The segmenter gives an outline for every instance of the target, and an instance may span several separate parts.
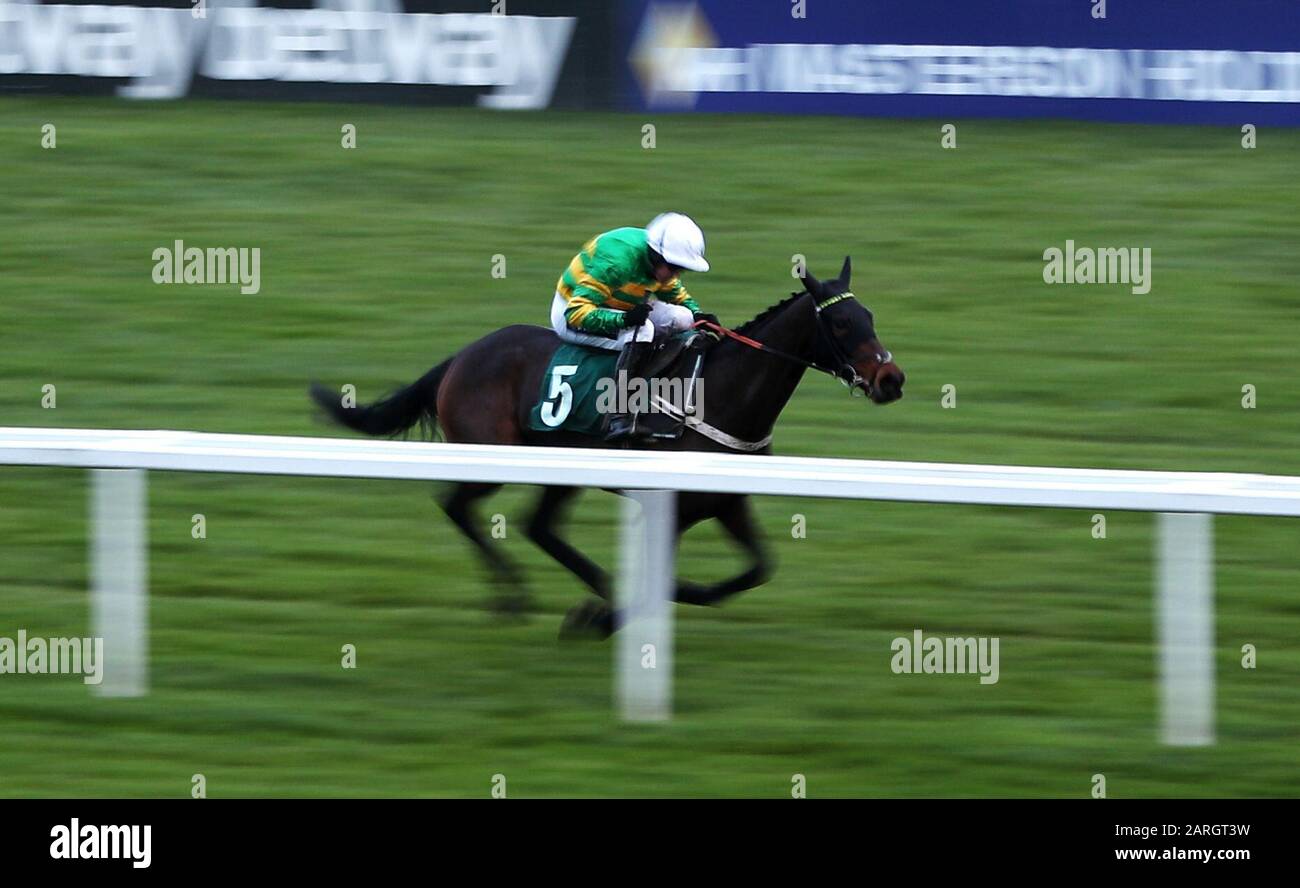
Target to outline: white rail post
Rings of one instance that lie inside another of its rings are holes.
[[[616,692],[622,718],[632,721],[660,721],[670,719],[672,708],[673,651],[672,593],[675,581],[675,514],[676,492],[668,490],[628,491],[622,506],[620,577],[615,596],[615,609],[626,614],[626,620],[617,635],[616,654]]]
[[[103,640],[102,680],[96,691],[105,696],[143,696],[147,690],[147,472],[139,469],[94,469],[92,473],[91,535],[92,609],[92,635]]]
[[[1159,513],[1157,533],[1157,578],[1158,588],[1157,622],[1162,738],[1165,744],[1183,746],[1209,745],[1215,743],[1215,708],[1213,515],[1201,513]]]

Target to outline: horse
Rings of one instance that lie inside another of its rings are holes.
[[[607,443],[600,439],[561,431],[530,431],[527,416],[539,396],[545,371],[561,342],[552,329],[525,325],[506,326],[466,346],[414,382],[369,405],[343,406],[335,392],[313,382],[310,396],[331,419],[348,428],[371,436],[395,436],[419,425],[424,432],[439,430],[448,442],[480,444],[652,448],[665,451],[677,450],[770,453],[774,425],[808,368],[824,372],[876,404],[888,404],[902,398],[905,375],[876,335],[873,314],[851,293],[851,259],[847,256],[837,279],[819,282],[809,271],[800,277],[803,288],[734,330],[716,326],[701,373],[710,394],[707,424],[689,422],[677,440]],[[775,564],[757,529],[747,496],[683,491],[676,498],[676,537],[702,521],[714,518],[750,559],[746,568],[734,576],[706,586],[677,578],[673,596],[678,603],[711,607],[768,581]],[[558,530],[580,487],[545,486],[526,526],[527,536],[596,594],[568,611],[560,637],[609,636],[623,624],[611,603],[610,575],[563,538]],[[483,535],[473,506],[500,488],[501,484],[457,483],[440,505],[476,549],[492,577],[495,609],[511,614],[527,609],[529,599],[520,571]]]

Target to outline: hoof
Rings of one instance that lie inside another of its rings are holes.
[[[564,640],[605,640],[611,636],[613,628],[613,612],[605,602],[588,601],[577,605],[568,611],[559,631],[559,639]]]

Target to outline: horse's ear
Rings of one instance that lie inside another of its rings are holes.
[[[821,284],[810,271],[805,271],[801,278],[803,284],[807,292],[815,295],[820,292]]]
[[[851,257],[846,256],[842,269],[839,276],[839,282],[846,288],[850,287],[851,283]]]

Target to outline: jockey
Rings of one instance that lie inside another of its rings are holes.
[[[551,311],[552,326],[563,341],[621,352],[616,369],[631,378],[642,375],[656,331],[675,332],[686,330],[698,319],[718,323],[715,315],[704,313],[679,280],[683,270],[707,272],[710,266],[704,257],[705,241],[702,231],[692,219],[676,212],[658,215],[646,228],[617,228],[594,237],[573,260],[559,280]],[[638,430],[634,415],[612,414],[606,439],[611,441],[646,435],[645,429]]]

